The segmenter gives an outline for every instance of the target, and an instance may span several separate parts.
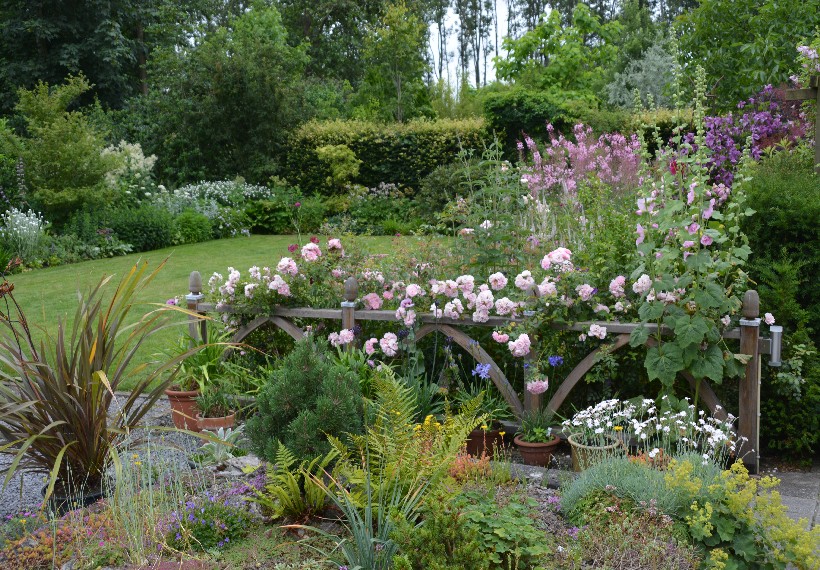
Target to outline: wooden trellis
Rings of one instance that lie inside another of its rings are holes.
[[[750,470],[756,474],[759,466],[760,356],[767,353],[772,356],[770,364],[779,366],[780,342],[779,334],[773,334],[774,340],[760,337],[759,299],[756,291],[747,291],[743,301],[741,326],[724,332],[723,338],[740,340],[740,353],[750,356],[744,378],[740,380],[738,435],[746,438],[746,444],[738,451]],[[234,341],[240,342],[259,327],[269,324],[278,327],[298,341],[306,332],[293,322],[294,318],[320,319],[341,321],[341,328],[353,329],[357,322],[372,321],[396,322],[395,313],[389,310],[357,310],[358,284],[352,276],[345,284],[345,293],[339,309],[290,308],[276,307],[269,314],[261,315],[245,325],[234,334]],[[463,331],[461,327],[504,327],[514,320],[506,317],[491,317],[483,323],[435,317],[428,313],[418,315],[417,320],[421,325],[415,335],[417,340],[435,332],[443,333],[485,365],[490,364],[489,376],[518,418],[526,411],[541,406],[540,398],[527,393],[523,403],[502,370],[479,344]],[[573,389],[597,362],[598,355],[605,350],[613,352],[629,344],[630,333],[637,328],[639,323],[599,322],[580,322],[569,325],[553,325],[556,330],[586,331],[594,323],[605,327],[615,342],[599,346],[582,359],[563,381],[547,405],[548,409],[555,411],[559,409]],[[188,309],[193,312],[204,314],[217,311],[214,305],[203,303],[202,282],[199,272],[193,271],[189,279],[189,293],[186,297]],[[726,412],[709,384],[702,380],[698,389],[704,403],[715,417],[725,419]],[[207,338],[207,320],[196,320],[192,317],[190,332],[193,338]],[[697,386],[697,381],[687,373],[682,373],[693,389]],[[657,331],[656,326],[646,325],[652,334]]]

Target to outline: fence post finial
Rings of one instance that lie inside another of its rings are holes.
[[[192,271],[189,276],[189,292],[193,295],[197,295],[202,293],[202,281],[201,274],[197,271]]]
[[[742,314],[745,319],[753,319],[759,317],[760,311],[760,305],[759,296],[756,290],[748,290],[744,295],[742,305]]]
[[[358,297],[358,282],[355,277],[351,276],[345,281],[344,286],[344,297],[346,301],[351,302],[355,302]]]

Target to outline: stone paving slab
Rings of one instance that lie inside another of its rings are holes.
[[[788,509],[787,515],[794,520],[805,519],[809,530],[820,523],[820,463],[816,462],[811,470],[807,472],[782,472],[768,471],[761,474],[774,476],[780,480],[779,490],[782,502]]]

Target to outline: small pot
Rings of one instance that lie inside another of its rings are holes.
[[[205,430],[215,432],[222,428],[226,430],[235,426],[235,412],[227,416],[217,417],[202,417],[197,413],[196,418],[198,431],[202,431]]]
[[[173,424],[178,429],[183,429],[191,431],[199,431],[196,417],[198,413],[198,408],[196,400],[200,393],[198,390],[188,391],[180,391],[168,389],[164,391],[168,398],[171,407]]]
[[[548,467],[553,453],[560,443],[560,438],[556,436],[549,442],[527,442],[522,440],[520,436],[515,436],[514,442],[522,456],[524,464],[533,466]]]
[[[468,454],[479,458],[485,454],[492,460],[495,450],[503,447],[503,437],[500,429],[486,430],[478,428],[472,431],[468,437],[466,443],[466,450]]]
[[[615,437],[604,434],[604,438],[612,443],[603,446],[589,445],[582,444],[577,440],[582,434],[571,434],[567,439],[571,446],[572,467],[575,472],[580,472],[601,462],[608,458],[616,455],[622,446],[622,442]]]

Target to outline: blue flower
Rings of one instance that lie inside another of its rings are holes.
[[[564,361],[563,357],[555,355],[556,356],[549,356],[548,361],[549,361],[549,365],[553,367],[557,367],[562,365]]]
[[[490,376],[491,365],[489,363],[485,364],[478,363],[472,373],[473,376],[477,376],[482,379],[488,379]]]

